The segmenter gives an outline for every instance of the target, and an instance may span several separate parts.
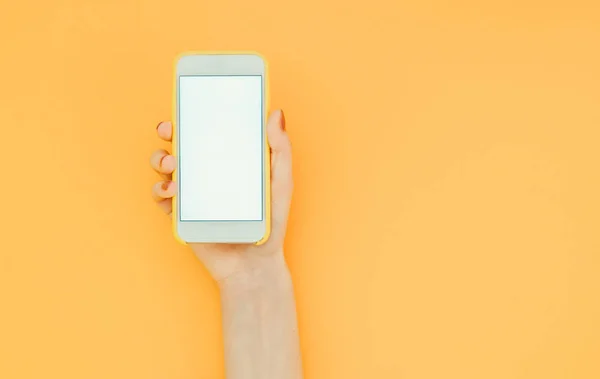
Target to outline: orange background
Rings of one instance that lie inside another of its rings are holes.
[[[270,60],[272,107],[284,107],[294,148],[296,190],[285,249],[296,285],[306,378],[408,378],[413,379],[600,378],[600,6],[594,1],[334,1],[79,1],[1,1],[0,105],[3,137],[1,198],[3,215],[0,248],[0,378],[218,378],[224,376],[218,294],[206,272],[188,249],[175,243],[166,217],[151,202],[150,187],[157,178],[147,164],[152,150],[163,146],[155,136],[155,124],[170,117],[173,57],[184,50],[259,50]]]

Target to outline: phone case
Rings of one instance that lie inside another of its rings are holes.
[[[178,122],[177,117],[177,63],[181,57],[189,55],[216,55],[251,54],[260,56],[263,60],[265,65],[265,113],[263,123],[265,130],[264,135],[265,157],[265,172],[267,173],[265,193],[266,197],[266,229],[265,234],[261,240],[255,243],[257,245],[263,245],[268,239],[271,232],[271,183],[270,166],[271,162],[270,151],[266,130],[266,123],[270,101],[268,71],[268,63],[266,59],[262,54],[252,51],[189,51],[178,54],[175,58],[173,68],[174,72],[173,77],[173,86],[172,117],[173,121],[172,148],[172,155],[177,156],[178,152],[177,139],[176,135]],[[178,217],[177,213],[176,198],[172,198],[172,224],[173,234],[176,240],[181,244],[188,245],[185,241],[181,239],[177,232],[177,221]],[[174,178],[177,174],[177,168],[173,173]]]

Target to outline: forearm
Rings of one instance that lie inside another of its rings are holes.
[[[302,373],[295,303],[291,279],[282,254],[270,258],[256,267],[244,273],[228,279],[220,284],[222,305],[227,379],[301,379]]]

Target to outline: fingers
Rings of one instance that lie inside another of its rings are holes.
[[[163,121],[158,124],[156,128],[157,133],[160,138],[166,141],[171,141],[172,139],[173,130],[173,126],[171,122],[169,121]]]
[[[171,155],[165,150],[160,149],[154,152],[150,158],[150,163],[153,169],[159,173],[167,176],[168,180],[165,180],[155,183],[152,190],[152,196],[161,210],[162,210],[167,214],[172,214],[172,198],[176,193],[175,183],[170,180],[170,174],[172,174],[176,166],[176,162],[175,157]],[[166,141],[171,141],[173,133],[173,124],[169,121],[164,121],[157,124],[156,131],[160,138]]]
[[[292,159],[291,144],[285,128],[285,117],[282,110],[272,112],[267,122],[267,135],[272,154],[271,159],[271,173],[272,181],[271,185],[272,193],[272,215],[274,224],[284,227],[287,220],[293,187],[292,172]]]
[[[157,204],[159,207],[165,214],[170,215],[172,212],[172,200],[170,199],[163,199],[159,201],[158,200]]]
[[[167,150],[160,150],[155,151],[152,155],[150,159],[150,163],[153,169],[157,172],[161,174],[170,175],[175,170],[176,164],[176,160],[174,156],[168,154]]]
[[[165,199],[171,199],[175,194],[175,182],[168,180],[164,180],[166,181],[161,181],[154,184],[152,191],[152,195],[156,202],[159,202]]]

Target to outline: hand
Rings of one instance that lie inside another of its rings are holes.
[[[286,228],[293,186],[291,145],[285,127],[285,118],[282,111],[278,110],[271,113],[267,122],[267,136],[271,151],[271,218],[271,233],[267,242],[259,246],[251,244],[202,244],[194,243],[190,244],[193,251],[206,267],[216,281],[220,284],[231,281],[245,280],[249,277],[254,277],[266,274],[279,276],[279,270],[287,271],[283,257],[283,244]],[[176,159],[165,150],[157,150],[151,156],[151,165],[164,179],[156,183],[153,187],[153,196],[158,205],[166,214],[171,215],[172,209],[172,198],[176,192],[176,184],[172,179],[172,174],[176,167]],[[171,141],[174,127],[170,121],[165,121],[158,124],[156,129],[159,137],[164,140]]]

